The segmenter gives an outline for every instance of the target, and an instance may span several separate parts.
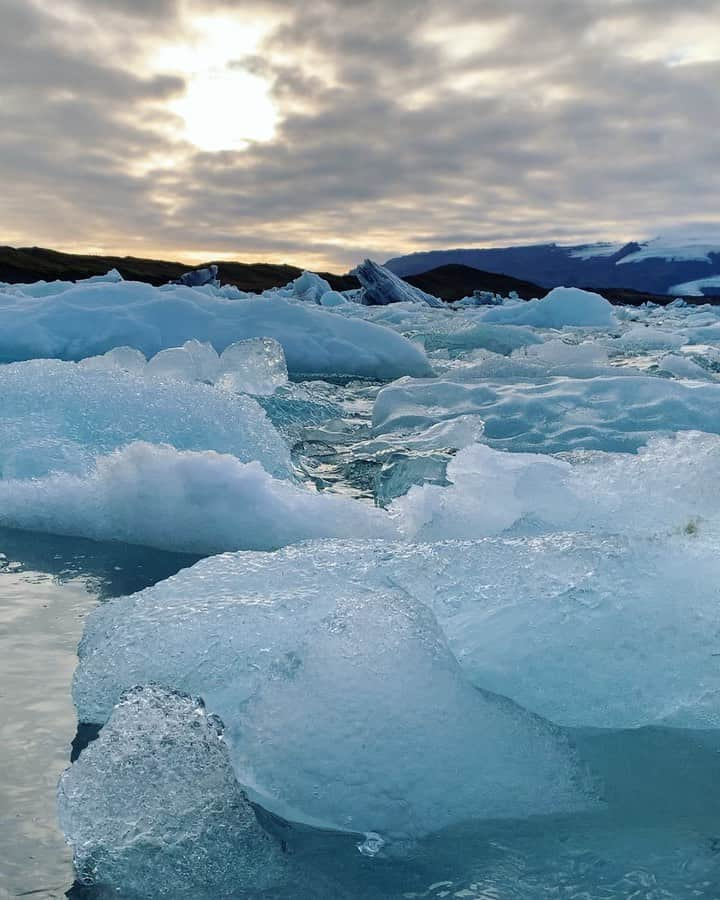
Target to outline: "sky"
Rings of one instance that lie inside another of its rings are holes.
[[[283,0],[51,0],[0,0],[0,244],[178,259],[193,263],[215,258],[295,263],[309,268],[345,271],[367,255],[377,258],[440,248],[643,238],[689,222],[720,223],[720,0]]]

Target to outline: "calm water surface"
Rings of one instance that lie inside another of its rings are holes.
[[[68,764],[77,722],[69,691],[84,617],[100,599],[136,591],[194,562],[194,558],[119,545],[104,545],[82,540],[21,533],[0,529],[0,796],[0,897],[34,896],[39,900],[63,896],[73,882],[71,856],[56,823],[55,791],[59,775]]]

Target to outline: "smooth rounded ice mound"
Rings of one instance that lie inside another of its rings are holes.
[[[613,308],[608,300],[596,293],[575,288],[556,287],[543,298],[526,301],[506,301],[500,306],[490,308],[484,314],[483,319],[488,322],[530,326],[543,329],[557,329],[568,327],[612,328],[618,324]]]
[[[144,592],[102,605],[87,619],[73,693],[81,720],[103,721],[123,689],[146,680],[167,682],[212,700],[233,683],[231,698],[247,699],[257,688],[271,661],[262,648],[283,643],[294,649],[303,633],[298,623],[318,620],[328,614],[331,598],[399,590],[432,609],[464,673],[476,685],[504,695],[548,719],[564,725],[622,728],[664,724],[705,728],[720,727],[720,673],[716,658],[720,613],[716,597],[720,569],[715,538],[705,539],[701,530],[655,538],[563,533],[418,544],[377,541],[323,541],[291,546],[272,554],[238,553],[211,558]]]
[[[429,608],[401,594],[374,594],[340,600],[294,652],[277,663],[243,710],[232,744],[236,773],[267,808],[293,818],[356,831],[370,831],[397,838],[414,838],[469,819],[515,818],[588,809],[593,789],[561,732],[498,696],[478,692],[465,678],[448,648]]]
[[[37,477],[58,470],[82,475],[92,468],[95,458],[137,440],[160,444],[169,444],[179,450],[210,450],[231,454],[242,462],[259,461],[271,475],[288,478],[291,472],[290,451],[259,405],[250,397],[233,395],[202,384],[179,383],[173,380],[150,379],[116,368],[96,368],[52,360],[39,360],[0,366],[0,393],[3,403],[3,427],[0,436],[0,476],[5,479]]]
[[[240,581],[222,576],[232,557],[219,557],[134,597],[119,599],[94,612],[82,642],[74,693],[81,719],[101,719],[127,683],[153,681],[202,695],[209,709],[223,717],[236,775],[262,806],[292,820],[353,831],[378,832],[396,838],[413,838],[471,818],[506,818],[574,811],[592,806],[592,788],[566,739],[554,727],[497,696],[481,693],[466,680],[428,607],[404,594],[362,588],[353,592],[315,585],[312,590],[244,590]]]
[[[242,549],[271,550],[297,541],[323,537],[372,537],[396,535],[393,521],[369,504],[316,490],[268,474],[259,462],[243,463],[233,456],[213,452],[180,452],[171,447],[136,442],[105,456],[98,457],[89,471],[79,475],[60,472],[36,479],[0,480],[0,524],[19,529],[138,544],[166,550],[202,554]]]
[[[82,884],[104,886],[131,896],[179,898],[190,900],[252,896],[288,881],[291,872],[280,846],[260,827],[250,803],[234,777],[220,720],[208,715],[202,703],[185,695],[150,686],[133,689],[122,698],[98,737],[63,774],[58,789],[59,821],[73,852],[77,877]]]
[[[36,297],[0,290],[0,360],[7,362],[36,358],[80,359],[95,356],[117,347],[130,346],[150,357],[165,349],[181,347],[187,341],[209,342],[219,354],[234,342],[255,338],[272,338],[282,346],[291,376],[315,375],[372,378],[387,381],[405,374],[422,376],[432,374],[423,350],[394,332],[368,322],[349,319],[314,305],[283,298],[278,291],[250,299],[236,291],[237,299],[228,299],[223,290],[169,285],[159,288],[135,282],[75,284],[59,293]]]

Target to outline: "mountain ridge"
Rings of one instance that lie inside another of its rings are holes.
[[[186,263],[129,256],[122,257],[87,254],[73,254],[42,248],[15,248],[0,245],[0,282],[19,283],[58,279],[72,281],[106,273],[110,268],[117,268],[124,278],[160,285],[178,277],[190,268]],[[507,295],[514,291],[524,300],[545,296],[550,288],[528,280],[460,264],[447,264],[404,278],[409,283],[448,302],[458,300],[478,290]],[[222,282],[236,285],[241,290],[258,292],[285,285],[303,273],[303,269],[289,264],[247,263],[218,260],[219,276]],[[658,294],[626,287],[602,288],[587,282],[577,286],[600,293],[614,304],[639,305],[648,301],[663,304],[670,303],[674,295]],[[359,281],[351,274],[318,273],[336,290],[351,290],[359,287]],[[690,303],[720,303],[720,286],[717,295],[685,296]]]
[[[677,287],[680,294],[720,294],[720,240],[703,242],[697,238],[683,243],[682,238],[658,238],[642,242],[581,244],[568,246],[551,243],[499,248],[462,248],[421,252],[393,258],[385,263],[386,267],[401,277],[416,275],[447,264],[460,264],[488,272],[516,277],[548,288],[560,285],[582,287],[590,284],[595,289],[633,289],[655,294],[672,294]]]

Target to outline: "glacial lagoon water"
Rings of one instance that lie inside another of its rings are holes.
[[[106,545],[84,540],[0,529],[0,691],[3,712],[0,732],[0,896],[62,897],[73,883],[72,855],[57,825],[56,793],[58,777],[68,764],[78,720],[69,691],[77,659],[76,651],[87,612],[105,598],[138,590],[194,562],[194,558],[117,544]]]

